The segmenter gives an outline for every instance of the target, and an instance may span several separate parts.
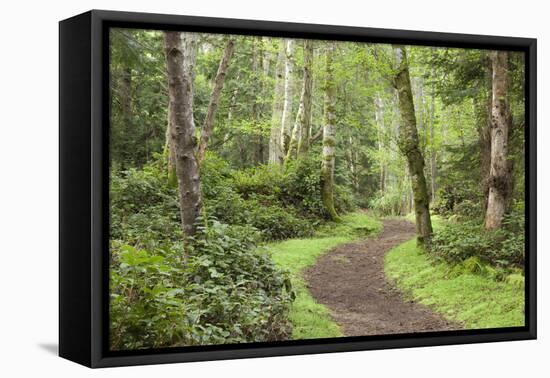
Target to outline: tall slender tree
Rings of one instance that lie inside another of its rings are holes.
[[[271,122],[269,145],[269,162],[278,165],[282,164],[283,152],[281,145],[281,126],[284,103],[284,99],[285,51],[285,45],[283,41],[281,41],[275,69],[275,82]]]
[[[303,40],[304,59],[303,72],[303,82],[299,107],[295,122],[293,127],[286,157],[286,161],[296,158],[298,154],[304,155],[308,150],[310,139],[312,100],[312,92],[313,78],[312,74],[313,54],[313,44],[311,40]]]
[[[512,178],[510,165],[508,161],[508,145],[512,122],[508,95],[510,78],[509,77],[509,53],[505,51],[495,51],[491,53],[492,71],[492,91],[491,124],[491,155],[488,188],[489,186],[487,205],[487,209],[485,217],[485,227],[488,229],[496,229],[501,227],[502,221],[508,205],[511,189]]]
[[[409,71],[409,65],[405,47],[401,45],[393,45],[395,61],[395,71],[394,82],[398,97],[401,120],[399,131],[398,145],[401,152],[407,159],[409,172],[413,194],[416,226],[419,244],[424,245],[429,244],[432,234],[432,227],[429,209],[429,199],[424,170],[424,159],[419,146],[419,142],[414,104]]]
[[[227,69],[234,51],[235,46],[235,42],[233,38],[229,38],[225,46],[214,81],[214,84],[208,107],[206,116],[202,127],[200,141],[198,148],[198,156],[199,162],[203,162],[205,155],[207,146],[214,127],[214,122],[219,100],[220,99],[225,81]]]
[[[338,221],[340,219],[335,209],[334,202],[334,188],[335,184],[334,179],[336,142],[336,86],[333,67],[336,48],[335,42],[328,42],[326,53],[326,77],[325,88],[324,119],[322,145],[321,188],[322,200],[326,210],[332,220]]]
[[[286,155],[290,139],[292,116],[293,92],[293,76],[294,66],[293,62],[294,46],[294,39],[287,39],[285,42],[284,88],[284,94],[282,118],[281,123],[280,144],[282,151],[283,159]]]

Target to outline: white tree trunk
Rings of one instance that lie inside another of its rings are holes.
[[[285,57],[284,80],[284,93],[283,110],[281,124],[280,143],[282,150],[283,156],[285,156],[287,152],[290,140],[290,136],[292,120],[292,104],[293,92],[292,88],[293,60],[293,40],[288,38],[285,42]]]
[[[284,88],[284,69],[285,46],[283,42],[281,42],[275,70],[275,82],[273,103],[269,147],[269,162],[273,164],[282,165],[283,151],[280,144],[281,138],[281,128],[283,108]]]

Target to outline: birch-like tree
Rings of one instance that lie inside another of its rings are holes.
[[[269,145],[269,163],[280,165],[284,156],[281,146],[281,127],[284,102],[284,95],[285,89],[284,85],[285,67],[285,46],[282,42],[279,49],[275,71],[275,82],[271,121]]]
[[[293,89],[293,76],[294,66],[293,61],[294,39],[288,39],[284,41],[285,47],[285,54],[284,77],[284,94],[282,118],[281,122],[280,143],[283,157],[286,156],[290,139],[292,119]]]
[[[299,155],[304,155],[309,150],[311,121],[312,101],[312,95],[313,77],[312,73],[313,57],[313,42],[310,40],[303,40],[304,61],[303,70],[303,82],[299,106],[295,122],[292,131],[285,162],[295,158]]]
[[[334,177],[335,163],[336,141],[336,84],[334,74],[334,57],[336,49],[335,42],[329,42],[327,46],[326,55],[326,74],[325,91],[324,118],[322,144],[321,189],[322,200],[326,210],[332,220],[336,221],[340,219],[335,209],[334,202],[334,188],[335,184]]]

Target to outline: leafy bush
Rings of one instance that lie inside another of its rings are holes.
[[[225,223],[252,226],[258,229],[265,241],[308,236],[312,234],[314,226],[321,220],[328,218],[321,200],[320,185],[320,159],[306,158],[290,163],[285,169],[271,165],[264,165],[242,170],[233,170],[221,159],[210,153],[205,160],[201,169],[203,191],[206,213]],[[335,205],[338,212],[343,213],[354,209],[353,197],[349,191],[343,187],[337,186],[335,190]]]
[[[476,219],[482,217],[482,211],[481,200],[479,190],[477,191],[473,189],[465,183],[459,184],[455,182],[451,185],[445,186],[439,189],[436,201],[431,206],[433,213],[444,216],[454,216],[457,220]]]
[[[311,236],[313,233],[313,225],[308,219],[298,216],[292,208],[286,208],[278,206],[269,206],[261,205],[257,202],[253,201],[247,201],[248,208],[246,213],[247,223],[261,231],[265,240],[277,240],[290,238]]]
[[[287,179],[282,170],[275,166],[269,165],[261,165],[259,166],[239,171],[234,171],[232,184],[235,191],[241,195],[244,199],[248,199],[250,196],[257,195],[271,196],[278,199],[280,195]]]
[[[180,244],[166,245],[151,252],[112,241],[110,322],[111,330],[111,347],[116,350],[171,346],[272,341],[286,339],[292,330],[287,317],[293,295],[288,274],[278,269],[265,252],[255,247],[255,231],[251,229],[235,228],[211,220],[208,227],[200,227],[197,235],[190,245],[185,258]]]
[[[221,222],[233,225],[250,226],[257,228],[263,241],[310,236],[318,223],[328,218],[321,200],[319,158],[304,158],[291,163],[284,169],[269,165],[265,165],[243,170],[233,170],[228,163],[214,154],[208,153],[201,166],[201,181],[205,216],[216,218]],[[140,170],[132,169],[112,174],[110,191],[111,211],[111,238],[124,240],[129,244],[149,249],[164,241],[173,241],[181,238],[177,187],[170,185],[168,175],[164,168],[159,163],[152,163]],[[354,209],[355,205],[352,193],[345,186],[335,186],[335,208],[341,215]]]
[[[126,243],[147,248],[154,248],[156,244],[163,241],[180,239],[181,231],[179,216],[179,206],[176,189],[169,187],[167,175],[160,171],[156,165],[149,165],[140,170],[132,169],[111,175],[110,192],[110,235],[112,239],[124,239]]]
[[[505,217],[502,228],[494,231],[485,230],[479,221],[449,222],[440,229],[435,231],[430,248],[431,254],[436,257],[451,263],[460,263],[472,258],[476,258],[485,263],[500,267],[521,266],[524,262],[524,213],[513,212]]]
[[[320,169],[321,163],[320,156],[315,155],[302,158],[292,162],[285,168],[286,179],[280,200],[287,205],[297,208],[304,216],[315,219],[320,218],[328,219],[328,215],[322,202],[320,187]],[[334,192],[334,199],[336,211],[341,214],[348,212],[356,208],[353,196],[350,190],[346,186],[336,185]]]

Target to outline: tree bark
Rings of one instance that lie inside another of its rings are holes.
[[[417,234],[418,234],[418,243],[422,245],[428,245],[431,239],[432,233],[432,228],[429,209],[429,199],[424,171],[424,159],[419,147],[418,133],[416,125],[416,119],[407,57],[405,47],[401,45],[393,45],[396,65],[396,71],[394,81],[398,96],[399,102],[399,107],[402,123],[399,130],[398,144],[400,150],[407,159],[413,193]]]
[[[328,42],[326,54],[326,72],[325,95],[325,102],[324,106],[325,118],[323,127],[321,180],[321,191],[323,203],[328,214],[332,220],[337,221],[340,219],[334,207],[334,181],[335,159],[336,133],[336,88],[334,74],[333,61],[336,47],[335,42]]]
[[[194,235],[196,231],[196,223],[201,211],[201,186],[198,160],[195,153],[195,127],[193,113],[193,104],[194,90],[193,85],[197,38],[197,34],[167,31],[164,36],[165,52],[168,82],[169,106],[170,113],[169,117],[171,145],[174,147],[176,172],[178,180],[181,219],[183,232],[186,238]]]
[[[166,159],[167,164],[167,168],[168,180],[170,186],[173,187],[177,185],[176,165],[175,161],[176,159],[175,155],[175,151],[173,147],[171,142],[170,131],[170,116],[171,114],[170,105],[168,105],[168,124],[166,129],[165,138],[164,155]]]
[[[272,111],[271,128],[269,144],[269,162],[273,164],[279,165],[282,163],[283,151],[280,144],[281,136],[281,128],[283,108],[284,86],[284,66],[285,46],[282,41],[281,44],[278,55],[275,70],[275,82],[273,104]]]
[[[511,128],[511,114],[508,99],[509,82],[510,82],[508,67],[509,54],[505,51],[496,51],[491,53],[492,71],[492,91],[491,126],[491,156],[489,178],[488,186],[489,190],[485,220],[485,229],[496,229],[501,227],[503,217],[507,209],[508,200],[510,195],[512,182],[510,166],[508,159],[508,147],[509,135]]]
[[[214,127],[214,121],[219,102],[220,97],[224,86],[227,69],[235,48],[235,42],[231,37],[227,42],[214,80],[214,84],[207,111],[207,114],[205,118],[201,132],[201,136],[198,151],[198,159],[200,164],[204,159],[207,146]]]

